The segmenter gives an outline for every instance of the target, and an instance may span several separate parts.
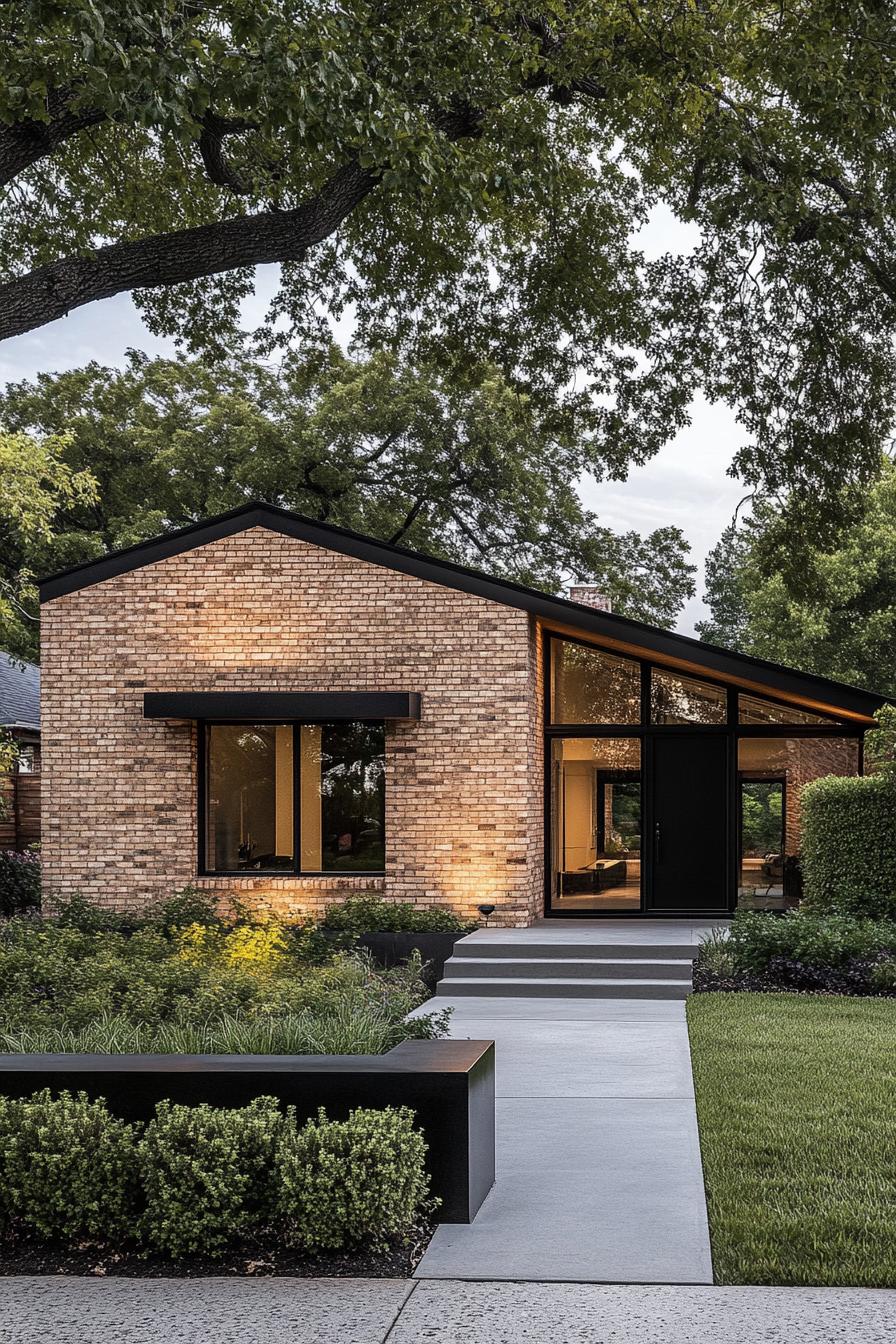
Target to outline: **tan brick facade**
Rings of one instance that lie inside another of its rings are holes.
[[[66,895],[77,891],[110,907],[140,907],[192,882],[283,913],[311,912],[352,890],[378,886],[390,897],[451,906],[468,916],[483,899],[496,903],[502,924],[523,925],[541,912],[543,893],[543,830],[540,665],[534,624],[527,613],[254,526],[248,530],[49,601],[42,608],[43,708],[43,849],[48,893]],[[171,691],[421,691],[423,703],[421,722],[386,724],[386,877],[299,878],[293,877],[197,878],[196,727],[184,722],[143,720],[142,701],[146,690]]]

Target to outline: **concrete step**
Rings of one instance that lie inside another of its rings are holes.
[[[444,965],[445,980],[472,978],[556,979],[603,979],[608,978],[678,980],[690,982],[692,978],[692,960],[666,958],[620,959],[594,956],[558,959],[528,955],[528,949],[527,954],[513,959],[453,956]]]
[[[455,955],[468,959],[477,958],[492,960],[499,958],[547,958],[561,960],[587,958],[591,956],[619,959],[648,960],[653,959],[682,959],[692,961],[697,955],[697,947],[689,943],[623,943],[575,940],[561,942],[533,939],[476,938],[475,934],[471,939],[460,940],[455,946]]]
[[[555,978],[523,979],[512,977],[494,977],[489,979],[473,977],[440,980],[436,990],[436,997],[458,997],[465,996],[488,997],[547,997],[632,998],[678,1000],[686,998],[691,991],[690,981],[666,979],[629,978]]]

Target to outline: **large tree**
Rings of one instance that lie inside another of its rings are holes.
[[[36,657],[38,636],[35,577],[30,561],[54,547],[56,519],[67,509],[91,508],[96,497],[96,482],[88,469],[74,467],[68,456],[70,437],[53,433],[36,438],[25,433],[4,431],[0,420],[0,590],[0,648],[20,658]],[[0,750],[0,771],[3,756]]]
[[[154,359],[132,352],[123,370],[96,365],[7,387],[0,399],[0,425],[41,436],[65,435],[67,464],[96,478],[95,496],[61,498],[51,532],[0,537],[0,571],[11,579],[24,568],[47,572],[258,498],[363,532],[556,591],[568,579],[596,582],[611,596],[617,611],[668,626],[695,585],[679,529],[661,528],[647,537],[612,533],[583,507],[576,488],[586,464],[581,445],[533,408],[494,369],[458,386],[429,369],[412,369],[388,353],[354,360],[332,347],[308,358],[291,354],[276,366],[242,358],[216,363]]]
[[[707,641],[896,696],[896,465],[885,460],[878,480],[860,499],[847,490],[842,501],[844,525],[834,543],[798,546],[799,570],[795,567],[788,519],[774,506],[760,501],[746,523],[728,528],[707,562],[707,598],[712,618],[696,627]]]
[[[151,327],[218,351],[233,343],[238,304],[260,263],[282,262],[283,284],[273,312],[281,330],[308,332],[350,306],[368,349],[388,339],[447,366],[489,363],[578,435],[598,472],[646,459],[683,424],[696,386],[737,407],[749,443],[736,457],[741,475],[820,517],[842,481],[871,476],[894,413],[896,300],[893,14],[887,0],[444,0],[67,0],[0,7],[0,274],[0,339],[31,330],[95,299],[131,290]],[[646,259],[636,233],[658,203],[699,227],[699,241],[687,255]]]

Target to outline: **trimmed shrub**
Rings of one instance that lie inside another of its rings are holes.
[[[820,915],[801,909],[782,915],[752,912],[738,912],[730,926],[727,943],[733,969],[749,973],[763,973],[779,963],[795,963],[814,968],[840,968],[857,961],[869,962],[883,955],[896,954],[896,921],[859,919],[846,915]],[[715,944],[708,949],[707,968],[714,971]],[[701,947],[700,962],[704,963],[704,951]]]
[[[802,851],[805,903],[812,912],[836,913],[879,918],[896,916],[896,775],[890,773],[856,778],[828,777],[806,785],[802,793]]]
[[[39,911],[41,902],[41,862],[38,854],[33,851],[0,850],[0,916],[7,918]]]
[[[409,902],[389,901],[373,894],[349,898],[344,902],[329,906],[322,919],[322,927],[357,934],[380,932],[406,932],[419,933],[432,932],[467,933],[478,927],[475,922],[463,921],[449,909],[432,906],[418,906]]]
[[[145,1127],[112,1118],[103,1102],[63,1093],[54,1099],[47,1089],[23,1100],[0,1099],[0,1229],[10,1220],[44,1238],[76,1245],[86,1237],[112,1243],[122,1238],[176,1259],[186,1255],[219,1256],[236,1240],[262,1237],[312,1251],[360,1244],[376,1249],[395,1236],[409,1236],[427,1202],[426,1146],[409,1109],[355,1110],[345,1122],[329,1121],[323,1112],[299,1130],[293,1107],[281,1112],[274,1098],[259,1098],[245,1108],[232,1110],[158,1103],[155,1118]]]
[[[154,1120],[148,1124],[137,1149],[145,1202],[143,1232],[151,1248],[174,1257],[199,1252],[213,1256],[222,1255],[229,1243],[270,1220],[274,1205],[273,1179],[279,1144],[295,1121],[280,1111],[275,1098],[258,1098],[247,1107],[235,1110],[217,1109],[205,1104],[193,1107],[159,1102]]]
[[[75,1240],[84,1236],[110,1238],[130,1231],[137,1191],[136,1138],[134,1128],[109,1114],[104,1100],[90,1101],[83,1092],[73,1096],[65,1091],[54,1099],[47,1088],[24,1101],[5,1101],[0,1119],[0,1157],[6,1210],[46,1237]]]
[[[426,1143],[414,1126],[413,1112],[403,1107],[380,1110],[353,1110],[346,1121],[329,1121],[323,1109],[301,1129],[288,1136],[280,1148],[278,1177],[279,1209],[290,1243],[308,1250],[335,1249],[362,1242],[381,1247],[389,1237],[410,1229],[428,1193],[428,1180],[425,1170]]]

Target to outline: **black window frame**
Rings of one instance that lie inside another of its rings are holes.
[[[384,823],[383,836],[384,864],[380,869],[301,869],[301,729],[306,726],[321,726],[335,724],[364,723],[381,725],[383,730],[383,757],[386,761],[386,721],[382,719],[353,719],[349,720],[319,719],[254,719],[211,719],[197,720],[197,872],[200,877],[278,878],[291,880],[329,878],[342,880],[353,877],[365,879],[385,876],[386,831]],[[264,726],[291,726],[293,735],[292,786],[293,790],[293,867],[224,869],[208,867],[207,856],[208,800],[208,729],[217,726],[241,726],[253,727]]]
[[[817,724],[742,724],[739,720],[739,694],[743,694],[791,709],[793,705],[776,694],[758,691],[701,671],[698,675],[660,661],[550,629],[544,629],[542,651],[544,897],[543,914],[550,919],[658,918],[657,912],[649,905],[650,860],[648,848],[641,846],[645,865],[642,871],[641,908],[637,911],[558,911],[552,904],[552,853],[551,778],[553,740],[567,738],[639,738],[641,745],[642,835],[653,834],[652,743],[656,737],[693,734],[720,735],[728,738],[728,886],[726,907],[718,912],[719,917],[730,915],[737,905],[737,875],[740,858],[737,752],[738,741],[745,738],[830,738],[855,740],[857,747],[857,775],[864,775],[864,735],[869,727],[816,710],[825,722]],[[641,711],[639,724],[569,723],[552,719],[552,644],[555,640],[584,645],[639,664],[641,679]],[[727,693],[727,715],[724,723],[655,724],[651,722],[651,675],[653,667],[721,687]],[[682,917],[708,917],[704,910],[677,912]]]

